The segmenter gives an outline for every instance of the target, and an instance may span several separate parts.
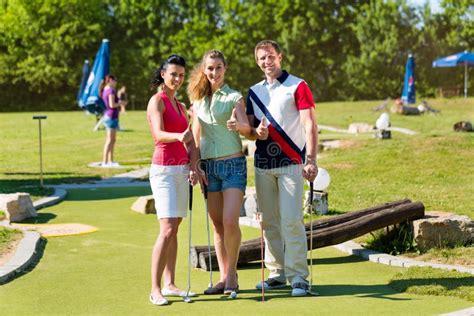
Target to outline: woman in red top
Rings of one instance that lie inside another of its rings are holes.
[[[182,104],[177,101],[175,94],[184,81],[185,69],[185,61],[181,56],[171,55],[160,67],[155,73],[151,86],[152,90],[159,91],[150,98],[147,109],[147,117],[155,144],[155,148],[150,169],[150,183],[155,201],[156,212],[160,222],[160,233],[155,243],[152,253],[151,275],[152,287],[149,301],[156,305],[165,305],[169,303],[164,296],[185,296],[186,292],[178,288],[175,284],[175,269],[177,254],[177,236],[178,228],[187,210],[187,202],[189,197],[188,180],[194,185],[197,180],[194,167],[196,164],[197,156],[186,110]],[[164,274],[164,288],[161,287],[161,280]],[[188,296],[194,296],[193,292]]]

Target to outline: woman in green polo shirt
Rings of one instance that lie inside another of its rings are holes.
[[[206,174],[204,181],[208,191],[208,210],[214,226],[214,241],[220,273],[220,280],[215,286],[206,290],[204,294],[230,294],[238,291],[237,270],[237,264],[241,240],[241,233],[239,225],[239,218],[245,192],[247,174],[246,159],[242,151],[242,144],[239,133],[243,134],[248,133],[250,128],[245,111],[245,105],[242,95],[228,86],[224,81],[227,64],[222,52],[215,50],[211,50],[204,55],[201,62],[192,72],[188,88],[188,94],[193,106],[193,134],[200,152]]]

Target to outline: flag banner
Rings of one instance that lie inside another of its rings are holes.
[[[99,87],[101,82],[109,72],[109,43],[108,39],[104,39],[95,57],[92,69],[89,74],[85,87],[80,99],[79,104],[82,108],[93,114],[99,114],[103,112],[105,108],[105,105],[99,95]]]

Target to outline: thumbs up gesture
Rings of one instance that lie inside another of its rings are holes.
[[[193,135],[192,137],[191,126],[191,122],[189,122],[188,126],[185,131],[179,134],[178,139],[180,142],[187,143],[192,140]]]
[[[267,122],[265,117],[263,117],[259,125],[256,130],[257,139],[262,140],[266,140],[268,136],[268,131]]]
[[[238,132],[239,130],[239,123],[237,120],[236,116],[236,112],[235,107],[232,111],[231,117],[227,121],[227,127],[229,131],[233,131]]]

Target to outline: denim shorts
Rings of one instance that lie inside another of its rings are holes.
[[[238,157],[220,160],[204,160],[208,182],[208,192],[221,192],[227,189],[232,188],[240,189],[245,193],[247,181],[247,165],[245,156]]]
[[[114,119],[106,115],[104,115],[103,119],[103,123],[106,127],[108,129],[119,129],[119,120],[118,118]]]

